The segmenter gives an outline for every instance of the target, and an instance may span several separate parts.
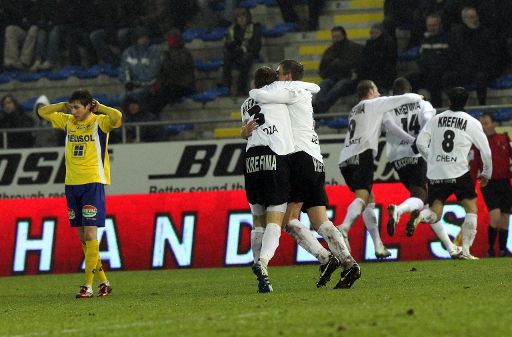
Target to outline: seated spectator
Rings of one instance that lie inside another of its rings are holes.
[[[5,31],[4,58],[4,67],[16,69],[28,69],[33,62],[38,29],[36,23],[36,19],[34,16],[33,3],[29,1],[17,1],[6,4],[4,10],[8,19]]]
[[[382,23],[372,24],[370,31],[370,37],[363,49],[362,53],[361,66],[359,72],[359,79],[364,80],[370,80],[374,82],[384,96],[390,89],[396,76],[396,72],[397,54],[396,45],[393,39],[385,32]]]
[[[334,105],[339,98],[354,93],[357,83],[357,76],[355,72],[359,67],[360,60],[363,46],[349,40],[345,30],[342,26],[337,26],[331,29],[332,44],[323,54],[319,68],[319,73],[322,80],[320,84],[321,91],[313,98],[314,113],[326,113],[332,105]]]
[[[413,87],[413,91],[417,92],[418,88],[425,87],[430,93],[430,101],[434,107],[442,107],[442,85],[438,82],[449,69],[449,35],[443,31],[441,16],[438,14],[431,14],[427,16],[426,23],[427,32],[425,33],[420,45],[420,56],[417,62],[420,71],[413,73],[407,76]]]
[[[172,104],[180,101],[183,97],[194,93],[196,84],[192,54],[185,46],[181,38],[181,34],[179,30],[175,29],[168,33],[166,41],[167,46],[162,53],[160,70],[157,79],[157,81],[151,92],[151,111],[155,113],[160,112],[163,107],[167,104]]]
[[[232,78],[232,70],[236,63],[239,67],[239,73],[236,96],[246,96],[248,91],[249,81],[249,72],[254,61],[258,58],[261,47],[261,28],[259,23],[252,23],[251,15],[248,9],[244,8],[238,8],[235,10],[234,21],[235,23],[229,27],[228,34],[225,41],[224,50],[223,84],[231,90]]]
[[[0,129],[9,129],[20,128],[33,127],[34,123],[31,117],[24,113],[20,105],[17,101],[11,94],[6,94],[1,100],[1,104],[2,110],[0,116]],[[34,139],[31,132],[25,131],[23,132],[8,132],[7,139],[7,148],[25,148],[32,147],[34,143]],[[0,137],[0,144],[3,148],[3,137]]]
[[[490,30],[480,25],[479,16],[475,8],[470,7],[466,7],[461,11],[462,19],[464,24],[452,32],[450,47],[449,73],[448,71],[443,78],[444,87],[449,87],[476,84],[478,103],[485,106],[487,95],[487,85],[490,80],[500,75],[502,70],[499,64],[498,48],[492,35]]]
[[[162,126],[140,126],[138,135],[137,133],[137,127],[126,125],[126,143],[143,142],[151,142],[164,141],[166,140],[165,131]],[[145,122],[157,121],[159,119],[153,114],[143,110],[143,108],[138,100],[134,98],[126,98],[123,110],[123,115],[126,123]]]
[[[313,31],[318,30],[320,12],[323,6],[324,6],[325,0],[307,0],[308,8],[308,24],[305,30]],[[284,22],[290,22],[295,23],[301,27],[299,17],[294,7],[295,5],[300,4],[300,1],[294,0],[277,0]]]
[[[35,142],[34,143],[34,147],[43,147],[60,146],[64,145],[65,137],[65,132],[59,129],[55,129],[51,127],[51,123],[41,118],[37,112],[40,107],[45,106],[50,104],[49,99],[44,95],[40,95],[37,99],[34,105],[33,111],[34,115],[34,126],[44,128],[48,128],[42,130],[34,131],[33,133]]]
[[[122,102],[127,97],[131,97],[136,99],[140,102],[144,109],[148,109],[149,105],[148,98],[150,91],[156,82],[160,66],[160,45],[150,45],[150,37],[149,32],[145,27],[140,27],[135,30],[134,35],[135,44],[126,49],[122,54],[121,63],[120,78],[125,87],[125,92],[121,97]]]

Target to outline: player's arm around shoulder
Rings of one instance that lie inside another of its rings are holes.
[[[66,122],[71,115],[66,113],[67,109],[67,103],[61,102],[62,103],[57,103],[39,107],[37,110],[38,115],[42,118],[46,120],[51,122],[53,127],[63,129],[65,126]]]
[[[115,128],[119,128],[122,124],[122,113],[118,110],[114,108],[104,105],[95,100],[94,99],[92,111],[100,113],[106,115],[101,121],[100,126],[104,131],[108,132]]]

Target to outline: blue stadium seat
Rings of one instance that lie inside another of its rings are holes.
[[[241,0],[238,5],[238,7],[246,8],[250,9],[256,7],[258,5],[258,1],[256,0]]]
[[[497,121],[502,122],[508,121],[512,119],[512,109],[504,109],[506,110],[502,110],[495,113],[495,117]]]
[[[0,84],[2,84],[10,82],[12,79],[12,77],[7,73],[5,72],[0,74]]]
[[[80,70],[75,73],[75,76],[81,79],[87,79],[94,78],[98,77],[101,73],[101,69],[97,67],[90,67],[92,68],[82,69]]]
[[[509,74],[509,75],[504,76],[494,80],[490,82],[489,87],[493,89],[508,89],[512,88],[512,75]]]
[[[184,123],[182,124],[171,124],[166,126],[165,129],[168,136],[171,135],[176,135],[183,131],[187,131],[192,130],[194,129],[194,125],[190,123]]]
[[[206,61],[198,60],[194,60],[194,68],[200,71],[204,71],[207,72],[211,71],[215,71],[219,69],[223,66],[224,60],[223,62],[223,57],[218,57]]]
[[[54,103],[68,102],[69,98],[69,96],[59,96],[51,100],[51,103],[56,104]]]
[[[482,111],[478,110],[471,110],[466,112],[473,117],[478,119],[482,113]]]
[[[186,42],[188,43],[197,38],[203,33],[204,33],[204,29],[200,28],[187,28],[182,34],[182,39]]]
[[[276,0],[258,0],[258,3],[264,5],[268,7],[273,7],[278,6],[278,4]]]
[[[397,50],[397,52],[398,60],[403,61],[411,61],[416,60],[419,56],[419,47],[416,46],[404,51],[403,51],[400,49]]]
[[[21,106],[24,112],[27,112],[32,111],[33,108],[35,103],[38,98],[39,97],[32,97],[28,99],[21,103]]]
[[[270,28],[268,28],[264,26],[262,28],[262,36],[271,38],[275,37],[279,37],[284,35],[289,32],[293,32],[297,31],[298,27],[296,23],[289,22],[285,22],[283,23],[279,23],[274,26]]]
[[[33,82],[37,81],[43,77],[44,76],[40,73],[32,72],[23,72],[19,74],[16,79],[21,82]]]
[[[77,72],[81,71],[83,69],[79,66],[68,66],[53,72],[47,73],[46,77],[51,80],[63,80],[68,78],[77,74]]]
[[[225,38],[228,32],[228,28],[226,27],[215,27],[212,31],[208,32],[202,32],[199,36],[200,39],[204,41],[219,41]]]
[[[344,116],[336,118],[329,120],[328,120],[326,124],[331,128],[338,129],[342,129],[347,127],[348,125],[348,117]]]

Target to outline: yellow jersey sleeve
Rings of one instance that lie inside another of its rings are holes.
[[[99,127],[105,132],[109,132],[115,128],[119,128],[122,124],[122,115],[120,111],[116,109],[100,104],[98,107],[98,112],[105,115],[103,118],[99,118]]]
[[[45,106],[39,108],[37,112],[41,118],[42,118],[52,123],[52,127],[60,129],[65,129],[68,121],[73,115],[63,112],[67,110],[66,103],[58,103],[56,104],[52,104]]]

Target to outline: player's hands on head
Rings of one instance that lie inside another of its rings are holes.
[[[90,104],[90,111],[95,113],[96,111],[97,113],[99,105],[100,103],[96,100],[94,98]]]

